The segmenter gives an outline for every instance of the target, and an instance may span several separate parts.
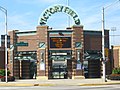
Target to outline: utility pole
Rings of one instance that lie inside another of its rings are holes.
[[[8,68],[7,59],[7,10],[3,7],[0,6],[0,10],[5,14],[5,72],[6,80],[6,84],[8,82],[7,77],[7,66]]]
[[[102,56],[103,62],[102,60],[103,68],[103,79],[106,83],[106,75],[105,62],[105,50],[104,37],[105,24],[104,19],[104,8],[103,6],[102,13]]]
[[[103,79],[106,83],[107,82],[106,77],[106,65],[104,64],[106,64],[105,51],[105,40],[104,42],[105,38],[104,40],[105,36],[104,34],[105,26],[105,20],[104,16],[105,12],[104,14],[105,9],[120,1],[120,0],[118,0],[113,3],[105,7],[103,7],[102,12],[102,55],[103,63],[102,61],[103,69]]]

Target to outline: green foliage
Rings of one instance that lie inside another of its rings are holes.
[[[15,77],[13,76],[8,76],[7,79],[9,81],[15,81]],[[6,77],[1,78],[1,81],[4,82],[6,81]]]
[[[119,68],[115,68],[112,70],[112,74],[120,74],[120,66]]]
[[[0,69],[0,76],[5,76],[5,70],[4,69]],[[9,77],[10,72],[8,69],[7,74]]]

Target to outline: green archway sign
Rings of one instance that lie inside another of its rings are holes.
[[[53,16],[51,15],[59,12],[61,12],[65,13],[73,18],[75,25],[80,25],[80,20],[78,16],[75,11],[70,8],[70,7],[62,5],[55,5],[53,6],[48,8],[43,12],[41,18],[40,16],[39,24],[43,26],[44,24],[45,26],[50,16]]]

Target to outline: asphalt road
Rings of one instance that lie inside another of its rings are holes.
[[[39,86],[25,87],[0,87],[0,90],[120,90],[120,85],[104,85],[100,86],[45,86],[47,87],[43,86]]]

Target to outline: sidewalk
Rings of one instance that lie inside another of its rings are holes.
[[[13,82],[7,82],[9,83],[4,82],[0,82],[0,86],[72,86],[70,85],[75,86],[89,86],[104,85],[119,84],[120,84],[120,80],[116,81],[113,81],[109,80],[106,82],[104,82],[101,78],[99,79],[79,79],[75,80],[69,79],[59,79],[45,80],[39,80],[31,79],[17,80]]]

